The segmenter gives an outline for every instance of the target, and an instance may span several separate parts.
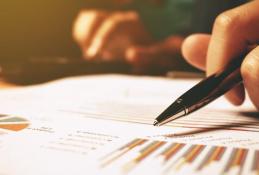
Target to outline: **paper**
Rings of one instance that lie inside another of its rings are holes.
[[[196,161],[203,161],[207,151],[222,148],[228,152],[233,151],[236,147],[238,154],[246,154],[245,164],[251,165],[253,155],[257,160],[258,154],[252,154],[259,148],[259,123],[258,114],[248,100],[242,107],[232,107],[225,99],[221,98],[204,108],[186,117],[159,128],[151,126],[156,116],[160,113],[182,93],[194,85],[199,80],[173,80],[162,78],[141,77],[114,75],[101,76],[74,77],[41,85],[0,91],[0,139],[0,174],[67,174],[101,174],[110,174],[111,169],[100,169],[101,162],[98,158],[104,150],[113,151],[116,145],[123,146],[124,141],[128,142],[135,138],[144,138],[151,142],[156,139],[162,141],[161,150],[173,142],[183,144],[186,149],[194,145],[205,145],[198,154],[199,158],[188,166],[194,167],[203,166]],[[146,167],[158,160],[150,161],[148,155],[141,163],[128,173],[132,174],[145,171],[154,172]],[[206,166],[206,172],[216,169],[222,173],[227,162],[227,158],[215,165]],[[238,167],[237,170],[227,169],[236,174],[245,174],[245,169]],[[162,174],[175,171],[170,168],[166,172],[160,170],[158,174]],[[126,155],[122,157],[126,162],[132,160]],[[258,173],[257,166],[254,162],[253,167],[255,173]],[[119,166],[115,171],[112,167],[112,172],[120,173]],[[226,157],[232,153],[224,154]],[[189,173],[180,171],[184,174]]]

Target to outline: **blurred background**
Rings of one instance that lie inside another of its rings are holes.
[[[79,11],[83,9],[103,9],[111,11],[116,10],[134,10],[138,12],[145,25],[156,41],[160,41],[173,34],[181,35],[185,36],[194,32],[201,32],[210,33],[213,21],[217,15],[221,12],[244,2],[244,0],[236,1],[221,0],[217,1],[197,0],[136,0],[131,2],[131,0],[77,0],[73,1],[55,0],[26,0],[22,1],[18,0],[9,0],[0,2],[0,65],[5,62],[11,62],[18,65],[29,57],[63,57],[80,59],[82,56],[80,49],[73,39],[72,34],[72,28],[74,21],[78,15]],[[181,63],[179,67],[186,71],[186,63]]]
[[[82,55],[80,49],[72,38],[72,26],[75,19],[81,9],[91,7],[106,6],[105,3],[97,3],[91,0],[78,0],[74,1],[54,0],[27,0],[23,1],[17,0],[0,1],[0,59],[1,73],[7,80],[15,83],[24,84],[36,83],[65,76],[72,74],[77,74],[81,72],[72,73],[77,65],[71,65],[71,69],[67,66],[57,66],[52,63],[38,63],[38,60],[47,59],[47,62],[58,57],[73,59],[81,59]],[[36,58],[36,63],[28,63],[28,59],[32,59]]]
[[[79,56],[81,55],[79,49],[74,42],[71,34],[73,21],[81,8],[85,6],[84,0],[75,2],[71,1],[57,0],[53,1],[49,0],[27,0],[23,1],[15,0],[1,1],[1,11],[2,15],[0,15],[1,27],[0,38],[0,61],[8,59],[21,59],[28,56]]]
[[[36,56],[40,55],[45,56],[81,56],[80,50],[72,39],[72,25],[80,10],[88,8],[117,9],[135,8],[131,6],[123,6],[118,2],[110,0],[103,0],[98,2],[98,0],[78,0],[74,1],[54,0],[56,1],[48,0],[27,0],[23,1],[15,0],[1,1],[1,11],[2,15],[0,15],[1,27],[0,38],[0,61],[7,59],[17,59],[29,56]],[[169,30],[164,28],[165,33],[159,35],[167,35]],[[154,13],[154,11],[149,11],[147,10],[146,15]],[[143,2],[138,4],[143,5]],[[153,26],[160,27],[155,25]]]

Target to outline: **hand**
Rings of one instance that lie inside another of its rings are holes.
[[[241,72],[243,79],[243,85],[237,86],[226,94],[226,96],[234,105],[240,105],[244,100],[245,95],[244,86],[247,91],[252,101],[259,110],[259,46],[256,47],[249,52],[251,45],[257,45],[259,42],[259,1],[253,1],[246,4],[220,14],[215,21],[212,34],[210,35],[200,34],[196,34],[189,37],[184,41],[182,49],[183,54],[187,61],[196,67],[201,69],[206,70],[208,76],[226,65],[232,59],[245,52],[248,52],[241,66]]]
[[[181,59],[181,46],[183,41],[183,37],[179,36],[173,36],[169,37],[163,41],[151,44],[147,46],[133,46],[127,49],[126,52],[125,58],[132,66],[133,64],[133,72],[140,74],[146,73],[159,74],[163,74],[170,70],[183,66],[185,66],[181,64],[185,64]]]
[[[181,55],[180,54],[180,50],[183,38],[179,36],[172,36],[161,42],[153,42],[151,37],[145,29],[138,15],[134,12],[115,12],[111,13],[103,11],[96,11],[93,10],[89,11],[82,11],[75,22],[73,33],[74,38],[81,48],[84,56],[87,60],[102,59],[108,61],[113,61],[117,59],[120,59],[127,62],[133,66],[133,72],[138,73],[147,73],[162,74],[177,66],[181,61],[174,57]]]
[[[90,60],[95,59],[111,60],[120,59],[125,59],[125,55],[126,49],[133,46],[140,45],[146,45],[152,41],[151,37],[146,30],[139,17],[137,13],[132,11],[124,12],[110,12],[94,10],[87,10],[81,12],[77,18],[74,25],[73,34],[74,38],[81,48],[82,51],[85,58]]]

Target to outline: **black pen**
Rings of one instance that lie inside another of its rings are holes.
[[[240,71],[240,67],[244,57],[242,54],[242,57],[235,59],[231,62],[226,67],[214,74],[206,78],[193,87],[181,96],[156,118],[153,125],[156,126],[160,126],[167,123],[171,121],[187,115],[197,110],[211,102],[219,97],[224,94],[238,84],[242,83],[242,79]]]

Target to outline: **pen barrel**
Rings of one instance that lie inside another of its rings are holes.
[[[179,98],[183,101],[185,106],[188,110],[186,111],[189,113],[199,109],[224,94],[235,86],[241,83],[242,79],[240,71],[240,66],[242,62],[242,59],[235,59],[226,67],[217,73],[214,74],[202,81],[192,88]]]

